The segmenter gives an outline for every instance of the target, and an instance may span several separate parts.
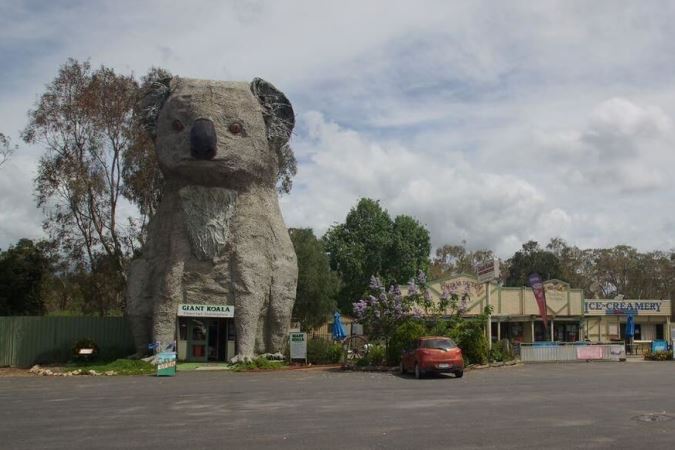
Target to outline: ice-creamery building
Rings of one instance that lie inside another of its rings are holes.
[[[479,316],[487,305],[493,306],[488,333],[491,340],[508,339],[514,343],[530,343],[536,341],[548,341],[573,342],[583,339],[584,319],[583,290],[570,288],[567,283],[557,280],[549,280],[544,283],[547,301],[548,329],[544,325],[532,289],[525,287],[504,287],[495,282],[482,283],[473,275],[464,274],[433,281],[429,283],[429,290],[433,300],[437,302],[444,291],[452,293],[458,296],[464,317]]]
[[[630,314],[634,317],[635,326],[633,339],[636,344],[649,343],[654,340],[670,339],[671,319],[671,301],[658,299],[610,299],[586,299],[584,312],[585,320],[585,333],[591,341],[604,342],[626,339],[626,325]]]
[[[458,296],[464,317],[479,316],[487,305],[492,305],[490,325],[486,332],[492,341],[508,339],[513,343],[529,343],[541,341],[573,342],[587,340],[595,342],[625,341],[627,316],[632,313],[635,323],[634,342],[647,344],[656,339],[670,339],[671,321],[671,300],[584,299],[583,290],[574,288],[564,281],[552,279],[544,282],[547,309],[548,327],[545,327],[531,287],[504,287],[495,282],[481,283],[474,275],[464,274],[439,279],[428,283],[433,302],[438,302],[443,292],[450,292]]]

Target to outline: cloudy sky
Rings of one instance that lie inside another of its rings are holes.
[[[41,149],[20,143],[19,132],[26,124],[26,113],[68,57],[108,65],[123,73],[143,74],[150,66],[164,66],[176,75],[198,78],[248,80],[260,75],[284,91],[292,101],[298,119],[293,144],[300,165],[293,192],[280,200],[288,226],[312,227],[319,236],[334,222],[341,222],[360,197],[377,198],[392,215],[409,213],[430,229],[433,246],[464,241],[471,248],[489,248],[506,258],[530,238],[544,243],[556,235],[579,247],[612,246],[623,242],[643,250],[675,248],[675,151],[675,2],[568,1],[274,1],[40,1],[0,0],[0,129],[22,147],[0,171],[0,249],[22,237],[40,237],[42,213],[34,207],[32,181]]]

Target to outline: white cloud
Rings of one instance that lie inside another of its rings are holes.
[[[26,112],[68,56],[114,67],[119,72],[142,74],[152,65],[166,67],[178,75],[202,78],[247,79],[263,75],[287,93],[300,117],[295,146],[300,163],[294,191],[281,200],[289,224],[324,229],[342,219],[360,196],[379,198],[392,214],[411,213],[429,226],[435,244],[465,240],[473,247],[490,246],[505,257],[527,239],[546,241],[556,233],[577,245],[612,245],[622,242],[646,248],[670,245],[675,213],[664,207],[675,195],[672,117],[675,113],[674,59],[675,31],[671,24],[675,6],[667,2],[559,2],[427,1],[414,9],[405,1],[199,1],[170,4],[160,1],[136,2],[66,1],[41,4],[27,0],[4,5],[0,21],[0,130],[17,140]],[[1,168],[0,248],[39,228],[40,216],[31,199],[32,180],[39,149],[23,145],[13,169]]]
[[[32,182],[35,175],[35,160],[17,152],[0,169],[0,248],[5,249],[22,237],[33,239],[39,239],[45,236],[41,227],[42,213],[35,207]]]
[[[533,133],[532,144],[525,152],[531,152],[531,161],[548,163],[562,180],[566,178],[572,183],[619,193],[631,193],[661,189],[673,186],[669,171],[675,161],[672,148],[675,143],[675,136],[671,118],[660,108],[652,105],[642,106],[623,98],[612,98],[602,102],[593,109],[584,125],[578,130],[553,130],[549,133],[540,129]]]
[[[537,226],[550,227],[548,222],[539,217],[546,212],[543,195],[526,181],[512,176],[484,172],[464,160],[461,153],[448,151],[442,160],[434,158],[420,150],[407,147],[393,141],[382,144],[374,142],[361,134],[328,121],[318,112],[310,112],[300,116],[300,126],[306,129],[306,134],[299,134],[295,142],[296,151],[303,160],[293,193],[282,201],[284,213],[289,226],[311,226],[321,235],[331,223],[343,221],[348,211],[362,197],[378,198],[391,215],[404,214],[412,215],[429,228],[434,246],[466,240],[473,246],[491,248],[501,247],[502,238],[506,235],[525,240],[538,232]],[[564,214],[561,210],[554,210],[553,216]]]

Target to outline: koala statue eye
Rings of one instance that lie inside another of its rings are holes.
[[[184,129],[184,125],[183,124],[180,120],[176,119],[175,119],[172,124],[173,129],[178,132],[183,130]]]
[[[238,135],[242,133],[243,129],[241,123],[237,122],[233,122],[229,127],[229,131],[233,134]]]

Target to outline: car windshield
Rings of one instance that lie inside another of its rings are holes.
[[[451,349],[456,347],[456,344],[450,339],[426,339],[421,341],[421,348],[429,348],[446,350]]]

